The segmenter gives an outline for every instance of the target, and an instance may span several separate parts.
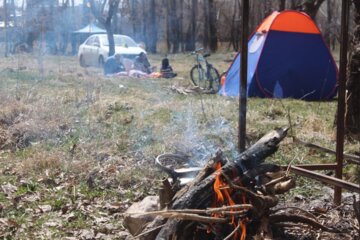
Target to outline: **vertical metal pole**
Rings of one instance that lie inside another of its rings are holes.
[[[245,150],[246,142],[246,123],[247,101],[247,77],[248,55],[248,33],[249,11],[249,0],[242,0],[242,27],[241,50],[240,72],[239,97],[239,123],[238,144],[239,152],[243,152]]]
[[[344,126],[345,104],[345,100],[347,63],[348,41],[349,14],[349,0],[342,0],[341,28],[341,35],[340,56],[340,60],[338,88],[338,98],[337,117],[336,152],[336,159],[337,163],[336,174],[336,178],[342,179],[343,167],[344,136]],[[341,194],[342,190],[341,187],[335,187],[334,198],[334,202],[337,206],[341,204]]]

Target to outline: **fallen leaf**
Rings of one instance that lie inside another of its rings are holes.
[[[51,221],[49,222],[44,223],[44,226],[51,227],[57,227],[61,225],[59,222]]]
[[[50,205],[39,205],[38,208],[40,209],[42,213],[50,212],[52,208]]]
[[[89,230],[85,229],[80,231],[80,237],[79,235],[80,239],[88,240],[93,239],[94,239],[95,235],[94,231],[91,229]]]
[[[28,202],[35,202],[40,200],[40,196],[37,194],[30,194],[32,195],[27,195],[23,197],[23,201]]]
[[[76,219],[77,217],[73,212],[65,216],[66,221],[70,222]]]
[[[109,218],[102,217],[96,218],[95,216],[94,220],[96,223],[97,224],[104,223],[109,221]]]
[[[319,214],[325,214],[328,210],[326,208],[320,207],[315,207],[314,206],[313,211]]]
[[[6,184],[1,186],[2,191],[7,195],[10,195],[18,190],[19,189],[15,186],[9,183]]]

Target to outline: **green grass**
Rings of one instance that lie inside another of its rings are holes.
[[[79,67],[76,57],[45,57],[45,73],[39,74],[37,59],[29,55],[18,55],[14,57],[0,59],[0,64],[6,68],[14,68],[0,72],[0,121],[6,119],[11,125],[0,125],[0,141],[3,136],[15,143],[21,138],[29,137],[31,144],[25,148],[8,148],[0,150],[0,168],[11,170],[0,172],[1,183],[9,182],[19,188],[14,197],[36,193],[40,193],[41,199],[34,203],[27,203],[17,210],[0,190],[0,203],[6,209],[1,213],[3,217],[15,217],[19,222],[36,218],[34,225],[25,228],[32,238],[43,238],[42,226],[49,219],[58,218],[62,220],[66,215],[61,213],[64,208],[69,208],[77,214],[71,222],[63,221],[63,226],[57,230],[50,228],[54,238],[60,239],[66,236],[73,236],[71,232],[75,229],[85,229],[93,226],[92,220],[81,209],[85,209],[82,203],[91,203],[94,207],[87,213],[95,215],[103,213],[105,204],[133,202],[147,195],[157,194],[157,189],[163,176],[154,165],[154,158],[158,155],[167,152],[181,152],[191,156],[192,161],[203,162],[218,149],[222,149],[227,157],[232,158],[237,155],[238,111],[238,99],[212,95],[200,95],[196,94],[180,95],[169,90],[171,86],[191,87],[188,71],[194,63],[192,58],[182,54],[169,55],[170,61],[179,77],[174,79],[152,79],[104,78],[100,69],[92,68],[84,69]],[[299,139],[335,149],[335,136],[334,119],[337,104],[335,100],[327,102],[310,102],[288,99],[281,100],[250,98],[248,102],[247,121],[247,136],[249,143],[254,143],[268,131],[278,127],[288,126],[290,120],[293,127],[289,134],[298,137]],[[335,162],[334,156],[296,145],[289,136],[281,144],[278,151],[266,161],[282,164],[294,164]],[[318,189],[311,187],[319,184],[304,178],[297,178],[297,187],[291,194],[313,195],[320,194]],[[229,58],[229,54],[215,54],[209,59],[221,73],[229,64],[223,61]],[[345,166],[345,178],[354,182],[359,180],[359,167]],[[34,209],[41,204],[52,205],[52,211],[44,214],[25,213],[25,208]],[[360,148],[359,142],[345,141],[345,151],[353,153]],[[95,186],[90,189],[86,183],[91,172],[95,172]],[[115,223],[118,230],[122,229],[120,220],[116,215],[109,218],[110,223]],[[150,55],[150,61],[158,66],[162,56]],[[50,179],[56,182],[56,186],[47,185],[40,179]],[[20,178],[28,181],[27,185],[20,185]],[[23,66],[27,69],[19,70],[11,66]]]

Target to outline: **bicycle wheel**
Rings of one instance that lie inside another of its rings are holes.
[[[201,65],[196,65],[191,69],[190,74],[190,76],[193,84],[201,88],[206,88],[206,84],[207,86],[205,79],[205,72]]]
[[[209,84],[208,89],[212,89],[216,94],[220,89],[220,76],[217,70],[213,66],[209,66],[208,68],[209,80],[208,78]]]

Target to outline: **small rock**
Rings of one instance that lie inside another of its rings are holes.
[[[128,229],[129,232],[133,235],[140,233],[146,225],[148,223],[154,219],[154,217],[150,216],[145,216],[133,215],[130,213],[143,213],[148,212],[155,211],[159,210],[160,206],[159,205],[159,197],[157,196],[148,196],[141,201],[137,202],[130,206],[130,208],[126,210],[125,215],[124,213],[125,217],[123,223],[124,227]]]

